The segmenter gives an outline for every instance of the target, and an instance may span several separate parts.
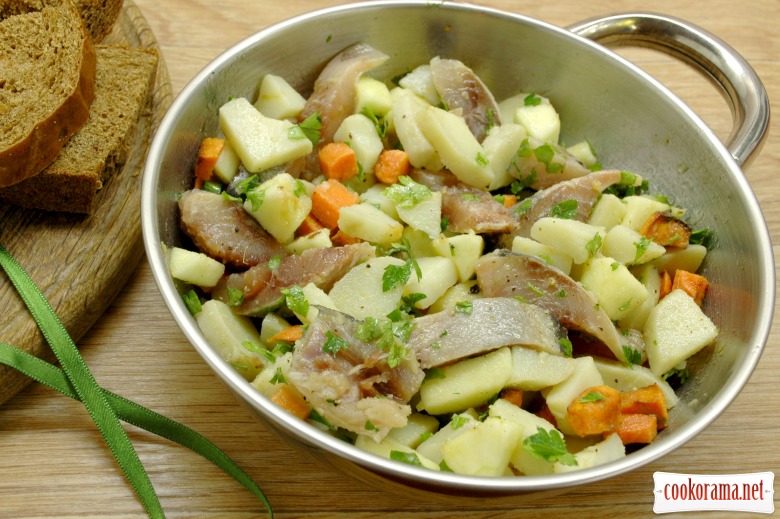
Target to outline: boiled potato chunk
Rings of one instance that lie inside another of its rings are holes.
[[[413,269],[409,280],[406,284],[404,290],[405,295],[417,293],[426,295],[425,297],[415,303],[416,307],[422,309],[427,308],[443,295],[449,288],[458,282],[458,277],[456,269],[452,261],[446,258],[438,257],[424,257],[416,260],[421,272],[422,276],[418,277],[416,270]]]
[[[402,235],[402,239],[407,240],[409,244],[409,248],[411,255],[415,258],[436,256],[437,253],[432,244],[432,240],[425,232],[416,230],[408,226],[405,226]]]
[[[615,195],[607,193],[601,195],[598,201],[593,208],[587,223],[596,226],[601,226],[608,230],[622,222],[625,217],[627,210],[627,206]]]
[[[433,313],[448,310],[455,309],[457,304],[467,301],[472,301],[480,297],[478,284],[476,280],[469,280],[467,281],[458,283],[449,288],[439,299],[428,308],[428,313]]]
[[[669,275],[673,277],[676,270],[684,270],[690,272],[697,272],[699,269],[707,253],[707,248],[699,244],[693,244],[683,249],[678,249],[668,252],[652,262],[659,271],[666,271]]]
[[[269,397],[278,390],[280,385],[284,384],[295,393],[300,393],[291,385],[278,381],[280,373],[285,380],[289,380],[288,375],[291,368],[292,360],[292,352],[288,352],[277,357],[274,362],[268,363],[262,371],[252,380],[251,384],[264,395]]]
[[[266,170],[306,155],[311,152],[313,146],[309,139],[289,138],[289,131],[293,124],[285,120],[272,119],[263,115],[246,98],[235,98],[219,108],[220,128],[241,160],[248,172],[254,173]]]
[[[317,248],[327,248],[332,246],[332,242],[330,236],[330,229],[324,228],[306,235],[300,236],[285,246],[292,254],[300,254],[306,250]]]
[[[639,231],[650,216],[654,213],[660,211],[662,212],[670,209],[670,205],[646,196],[634,195],[624,197],[623,202],[626,206],[626,213],[623,219],[622,224],[634,230]]]
[[[481,422],[476,419],[476,413],[471,411],[453,415],[452,419],[429,438],[422,442],[417,448],[417,452],[438,464],[443,460],[443,456],[441,452],[441,447],[451,439],[475,427]]]
[[[647,288],[632,275],[626,266],[608,257],[596,257],[587,261],[583,267],[580,277],[580,283],[593,294],[599,304],[612,320],[618,320],[628,315],[648,298]]]
[[[263,347],[264,342],[250,318],[234,314],[226,303],[216,300],[209,300],[202,304],[202,311],[195,316],[196,321],[201,331],[208,342],[217,352],[221,358],[231,365],[248,381],[253,380],[267,362],[263,356],[248,349],[245,345],[252,347]]]
[[[553,106],[547,98],[540,96],[536,96],[542,101],[538,104],[530,105],[525,104],[516,109],[513,120],[514,122],[523,126],[526,130],[529,136],[537,138],[547,143],[556,144],[558,143],[561,128],[560,117]]]
[[[426,458],[411,448],[400,443],[392,437],[388,436],[378,442],[367,436],[363,435],[358,435],[355,442],[355,446],[367,452],[389,459],[394,459],[392,455],[405,454],[410,455],[412,459],[416,458],[423,467],[433,470],[440,470],[439,466],[434,462]]]
[[[464,234],[460,234],[448,237],[441,234],[437,239],[433,240],[432,244],[438,255],[450,259],[453,263],[456,269],[458,276],[458,280],[462,283],[468,280],[474,275],[476,262],[482,255],[484,248],[484,240],[482,236],[471,231]]]
[[[665,247],[645,237],[638,232],[624,225],[620,224],[611,228],[606,234],[602,248],[602,253],[626,265],[636,265],[646,263],[663,255],[666,251]]]
[[[547,405],[557,422],[559,430],[565,434],[573,435],[574,433],[566,419],[568,405],[579,395],[588,388],[604,384],[601,374],[596,367],[592,356],[574,358],[574,369],[571,375],[561,382],[542,392],[545,396]]]
[[[587,167],[595,166],[598,162],[597,156],[590,142],[583,140],[565,149],[575,158],[575,159]]]
[[[417,67],[398,81],[399,86],[412,92],[424,100],[429,104],[434,106],[440,104],[440,99],[439,94],[433,82],[432,73],[431,68],[429,64],[424,64]]]
[[[337,307],[328,294],[312,283],[309,283],[302,288],[303,295],[309,304],[307,315],[301,315],[296,312],[296,316],[300,319],[303,324],[309,324],[315,319],[319,313],[319,307],[323,307],[337,310]]]
[[[637,307],[630,313],[620,319],[618,323],[621,328],[626,329],[643,330],[645,322],[651,310],[658,302],[660,294],[661,278],[658,269],[652,264],[646,264],[631,270],[634,277],[644,285],[647,292],[648,296],[641,305]]]
[[[521,426],[523,430],[521,438],[511,455],[510,462],[513,466],[527,476],[535,476],[553,473],[553,463],[536,457],[524,448],[523,441],[527,438],[537,433],[539,427],[551,433],[555,428],[550,422],[527,411],[503,399],[497,399],[490,407],[488,416],[496,416],[515,423]]]
[[[459,474],[499,477],[503,475],[507,468],[511,457],[522,436],[523,427],[513,422],[494,416],[490,416],[475,427],[452,439],[442,446],[442,452],[444,461],[450,469]]]
[[[647,355],[651,371],[657,376],[661,376],[680,363],[714,341],[718,334],[717,328],[690,296],[682,290],[676,289],[666,296],[652,309],[646,321],[644,330]]]
[[[543,244],[530,238],[520,236],[516,236],[513,240],[512,245],[512,252],[522,254],[538,257],[549,264],[557,268],[568,275],[571,271],[573,262],[572,258],[566,254],[552,247]]]
[[[552,217],[542,217],[533,224],[530,235],[532,239],[568,255],[576,265],[584,263],[599,251],[606,233],[604,228],[591,225],[575,220]]]
[[[435,417],[419,413],[413,413],[408,417],[406,426],[399,428],[391,429],[387,436],[403,445],[410,448],[416,448],[426,437],[430,436],[439,429],[439,422]]]
[[[375,124],[367,117],[361,114],[353,114],[344,119],[339,127],[333,135],[333,141],[347,143],[355,152],[359,164],[364,172],[371,173],[384,146],[382,141],[377,132]]]
[[[512,372],[505,386],[525,390],[534,391],[560,383],[571,375],[575,367],[574,359],[569,357],[563,357],[519,346],[511,347],[512,355]]]
[[[281,243],[288,243],[293,240],[295,231],[310,212],[312,207],[311,197],[306,194],[306,190],[302,183],[285,172],[277,175],[264,182],[249,192],[243,206],[263,227],[268,232]]]
[[[279,76],[271,74],[266,74],[261,81],[259,85],[257,99],[254,105],[264,116],[276,119],[288,119],[296,117],[301,113],[305,105],[306,101],[285,79]]]
[[[432,239],[439,235],[441,228],[442,193],[438,191],[432,191],[430,197],[417,203],[411,207],[405,207],[397,204],[396,209],[399,219],[406,223],[412,228],[423,232]]]
[[[617,434],[610,434],[606,439],[594,445],[588,447],[574,454],[577,464],[572,466],[562,464],[557,461],[554,465],[554,473],[562,473],[589,468],[600,465],[623,458],[626,455],[625,448],[620,438]]]
[[[218,261],[202,253],[188,250],[177,247],[173,247],[170,251],[169,256],[169,269],[172,277],[176,279],[202,287],[211,287],[215,286],[225,272],[225,265]]]
[[[502,389],[511,374],[512,366],[512,356],[509,348],[501,348],[490,353],[461,361],[439,368],[439,376],[430,376],[424,380],[420,389],[420,401],[417,408],[434,415],[458,412],[484,403]]]
[[[678,401],[678,398],[674,391],[668,383],[660,377],[656,375],[649,369],[643,366],[633,364],[629,366],[624,363],[605,359],[595,358],[594,362],[606,385],[623,392],[649,386],[657,383],[663,393],[667,409],[675,406]]]
[[[358,81],[357,85],[355,113],[361,113],[364,109],[378,116],[384,116],[391,110],[393,102],[387,85],[380,81],[369,76],[362,76]]]
[[[400,259],[388,256],[383,256],[370,259],[364,263],[355,266],[335,284],[329,293],[330,299],[338,310],[359,319],[364,319],[368,317],[383,318],[397,308],[403,294],[403,287],[399,286],[387,291],[383,291],[382,278],[387,266],[401,266],[405,263]]]
[[[270,312],[263,317],[260,328],[260,337],[262,340],[264,345],[268,346],[268,341],[269,339],[283,330],[291,326],[291,324],[285,319],[279,315],[273,312]]]
[[[347,235],[373,243],[386,246],[400,240],[403,230],[402,224],[387,215],[379,209],[368,203],[364,202],[350,206],[342,207],[339,212],[338,227]]]
[[[484,150],[471,132],[463,118],[455,114],[433,106],[427,106],[417,114],[417,122],[425,137],[433,146],[445,166],[461,181],[472,186],[487,189],[493,181],[494,175]]]
[[[435,148],[424,135],[422,130],[417,120],[417,114],[426,108],[428,104],[411,92],[403,92],[395,99],[391,113],[394,127],[398,138],[409,157],[410,163],[415,167],[435,171],[442,169],[443,165]]]
[[[229,141],[225,140],[224,145],[214,165],[213,172],[222,183],[229,184],[238,173],[240,163],[240,159],[233,148]]]
[[[489,187],[490,191],[509,185],[516,179],[509,173],[509,169],[513,166],[517,151],[528,134],[520,124],[506,123],[491,129],[482,143],[485,153],[494,175],[494,179]]]
[[[396,208],[396,203],[385,195],[385,190],[387,186],[383,184],[375,184],[360,194],[360,199],[362,202],[370,204],[379,209],[387,215],[396,220],[400,219],[399,218]]]

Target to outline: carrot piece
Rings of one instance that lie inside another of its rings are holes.
[[[691,228],[681,220],[666,212],[659,211],[652,214],[644,223],[640,230],[640,234],[666,247],[685,248],[688,246],[691,233]]]
[[[310,406],[301,395],[296,392],[287,384],[279,385],[277,390],[270,395],[270,400],[292,414],[303,420],[307,419],[311,411]]]
[[[558,427],[556,418],[552,413],[547,404],[545,403],[543,407],[538,410],[535,414],[539,417],[545,419],[555,427]]]
[[[617,390],[605,385],[590,387],[584,391],[569,404],[566,417],[569,424],[576,435],[581,437],[590,435],[606,433],[614,430],[620,415],[621,393]]]
[[[308,214],[303,221],[299,226],[296,231],[296,236],[305,236],[317,231],[321,230],[325,228],[312,214]]]
[[[359,243],[363,241],[358,238],[353,237],[345,233],[339,229],[331,236],[331,241],[334,246],[342,246],[354,244]]]
[[[381,152],[374,168],[375,177],[381,182],[388,185],[397,183],[400,176],[405,176],[409,173],[411,166],[408,153],[402,150],[394,149],[389,149]]]
[[[355,176],[359,173],[359,167],[355,151],[347,144],[343,142],[330,142],[322,147],[318,153],[318,157],[321,169],[323,173],[327,178],[341,181],[345,181]]]
[[[195,166],[195,174],[196,180],[195,187],[199,190],[203,183],[212,179],[213,175],[213,169],[222,150],[225,144],[225,139],[214,137],[207,137],[202,140],[196,159]]]
[[[500,398],[504,399],[518,407],[522,408],[524,400],[523,399],[523,391],[519,389],[507,388],[501,391]]]
[[[281,341],[293,343],[302,338],[303,336],[303,325],[292,325],[282,330],[276,334],[266,340],[270,344]]]
[[[697,305],[701,306],[709,284],[706,278],[697,274],[682,270],[676,270],[673,279],[671,290],[682,289],[693,298]]]
[[[657,419],[655,415],[649,414],[622,414],[619,418],[615,431],[619,436],[624,445],[635,444],[647,444],[652,442],[655,438],[657,434]]]
[[[502,198],[504,207],[509,208],[511,208],[517,203],[518,199],[516,195],[512,194],[505,194],[500,196],[502,196]]]
[[[338,221],[340,210],[343,207],[354,205],[360,202],[358,194],[352,191],[336,179],[331,179],[321,183],[316,187],[312,197],[312,207],[311,212],[314,216],[320,222],[326,227],[332,230],[338,227]]]
[[[662,299],[671,292],[672,288],[672,279],[670,275],[667,271],[663,271],[660,273],[661,277],[661,281],[659,293],[659,300]]]
[[[665,428],[668,420],[668,412],[662,390],[658,384],[653,384],[648,386],[624,392],[621,395],[620,412],[623,414],[651,414],[657,417],[658,428],[662,429]]]

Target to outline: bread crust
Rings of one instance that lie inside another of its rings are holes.
[[[70,138],[74,134],[85,124],[89,116],[89,108],[94,97],[96,70],[96,52],[90,35],[82,23],[82,33],[81,38],[82,56],[79,80],[73,92],[43,120],[37,123],[27,135],[9,147],[0,151],[0,187],[10,186],[37,174],[53,161]],[[75,7],[68,0],[67,4],[76,17],[81,17]]]

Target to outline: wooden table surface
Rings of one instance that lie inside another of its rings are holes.
[[[572,512],[578,517],[652,517],[654,471],[724,474],[780,470],[780,394],[776,385],[780,366],[780,332],[775,328],[758,367],[742,394],[707,430],[666,458],[618,478],[571,490],[556,496],[526,496],[502,503],[473,499],[455,502],[405,497],[368,487],[281,443],[239,405],[200,359],[168,314],[144,259],[123,291],[80,343],[81,352],[101,385],[196,429],[234,457],[265,490],[278,517],[343,517],[560,517]],[[81,405],[34,383],[0,408],[0,517],[143,517],[143,510]],[[768,88],[770,99],[780,98],[780,2],[773,0],[656,1],[620,0],[533,2],[526,0],[491,0],[478,2],[565,26],[596,15],[632,10],[652,10],[686,19],[720,36],[748,59]],[[231,44],[267,25],[310,10],[340,3],[332,0],[135,0],[160,42],[175,94],[206,63]],[[244,489],[205,460],[176,445],[129,426],[130,435],[170,517],[263,517],[263,506]],[[662,55],[644,50],[620,51],[675,91],[724,139],[732,128],[730,110],[714,87],[690,69]],[[746,172],[763,208],[775,243],[780,243],[780,207],[774,200],[780,193],[780,138],[770,133],[762,152]],[[706,516],[731,517],[735,514],[712,513]]]

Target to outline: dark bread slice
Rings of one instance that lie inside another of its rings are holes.
[[[45,5],[40,9],[12,15],[0,19],[0,187],[12,185],[38,173],[54,160],[70,137],[86,123],[94,93],[95,71],[95,56],[93,44],[74,5],[67,0],[55,5]]]
[[[123,4],[123,0],[73,0],[74,5],[78,8],[83,21],[92,38],[93,43],[99,43],[110,33],[121,11]],[[35,10],[41,10],[46,5],[56,5],[66,0],[0,0],[0,19],[13,15],[25,13]]]
[[[156,77],[158,55],[153,49],[134,47],[96,45],[97,63],[96,92],[87,124],[73,136],[53,163],[39,174],[15,185],[0,190],[0,201],[24,207],[55,211],[90,214],[93,210],[96,194],[110,173],[124,162],[137,123],[147,102]]]

